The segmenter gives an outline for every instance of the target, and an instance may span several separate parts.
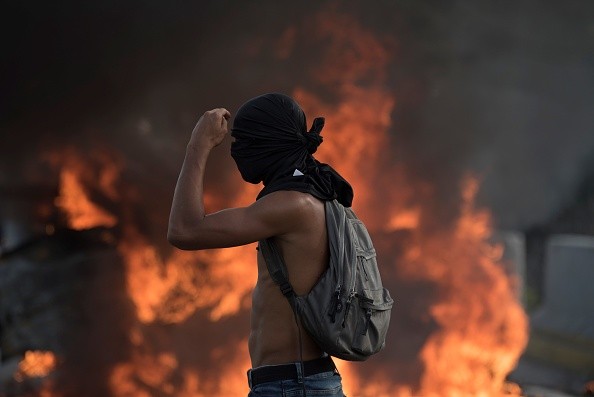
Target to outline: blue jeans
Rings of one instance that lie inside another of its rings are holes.
[[[307,396],[318,396],[345,397],[342,390],[342,379],[339,373],[335,371],[324,372],[308,376],[302,378],[303,385],[299,383],[298,380],[285,380],[262,383],[252,387],[251,380],[248,370],[248,378],[250,389],[248,397],[303,397],[303,386],[305,386]],[[300,374],[300,366],[296,365]]]

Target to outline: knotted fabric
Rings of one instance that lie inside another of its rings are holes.
[[[231,134],[235,139],[231,146],[231,153],[244,180],[254,184],[264,182],[264,188],[259,194],[257,199],[278,190],[289,190],[305,192],[323,200],[336,199],[346,207],[352,206],[353,190],[348,182],[327,164],[321,163],[312,157],[323,140],[320,133],[324,125],[324,117],[315,118],[311,129],[307,131],[305,114],[295,100],[283,94],[271,93],[254,98],[242,105],[236,114]]]

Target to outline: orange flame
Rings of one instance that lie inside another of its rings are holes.
[[[367,396],[387,395],[392,396],[496,396],[510,393],[504,381],[527,343],[527,319],[513,292],[510,281],[500,264],[502,248],[488,243],[492,230],[489,212],[475,209],[474,203],[479,184],[478,178],[468,177],[462,182],[460,218],[452,229],[439,232],[429,230],[421,222],[429,210],[419,205],[420,199],[432,198],[431,188],[415,181],[410,182],[402,169],[385,161],[386,148],[390,145],[387,133],[390,123],[390,114],[395,102],[384,88],[384,70],[387,60],[386,52],[369,33],[361,30],[355,21],[343,21],[340,25],[325,24],[320,34],[327,40],[333,41],[328,58],[320,63],[318,79],[335,87],[335,93],[340,99],[337,104],[327,105],[303,89],[297,89],[294,93],[307,112],[316,111],[326,116],[331,142],[320,147],[319,156],[333,165],[353,184],[358,195],[354,203],[360,215],[377,230],[411,230],[411,244],[394,270],[405,279],[433,280],[441,298],[430,309],[430,314],[440,328],[430,336],[419,354],[425,367],[417,392],[393,383],[382,373],[372,382],[358,380],[351,363],[342,363],[342,370],[347,372],[346,393]],[[379,202],[370,195],[381,186],[385,202]],[[352,83],[373,74],[363,88]],[[345,43],[354,44],[345,51]]]
[[[40,377],[44,377],[51,373],[55,369],[57,361],[53,352],[49,351],[26,351],[23,359],[19,363],[18,368],[14,376],[15,380],[22,381],[26,378]]]
[[[70,227],[77,230],[88,229],[101,226],[108,227],[114,226],[118,222],[118,218],[92,201],[86,187],[96,185],[102,193],[112,200],[120,199],[114,184],[119,176],[120,167],[112,157],[99,152],[93,154],[90,160],[98,162],[100,166],[95,168],[75,150],[70,147],[59,153],[53,153],[47,154],[47,159],[55,166],[60,166],[59,194],[55,201],[55,205],[65,213]],[[97,169],[99,173],[95,174]]]
[[[200,308],[210,308],[210,319],[216,321],[222,317],[237,313],[242,307],[243,302],[255,283],[255,275],[253,270],[255,265],[255,249],[253,245],[223,250],[213,250],[194,252],[175,251],[166,261],[159,257],[156,249],[135,230],[130,228],[119,246],[127,267],[127,285],[129,294],[136,306],[139,320],[144,323],[150,323],[156,321],[167,323],[180,323]]]
[[[130,362],[119,364],[113,369],[110,384],[115,395],[128,396],[152,396],[151,390],[159,390],[164,393],[184,397],[204,397],[216,395],[227,396],[246,395],[248,391],[245,379],[245,373],[249,366],[249,362],[247,350],[247,340],[243,339],[234,345],[215,349],[209,354],[213,364],[225,376],[217,379],[201,376],[201,372],[198,368],[185,367],[180,370],[182,382],[173,380],[179,365],[174,355],[170,353],[152,354],[147,352],[143,354],[137,350]]]
[[[386,70],[389,54],[382,44],[354,20],[343,15],[328,17],[322,14],[314,27],[304,29],[315,38],[329,43],[329,50],[316,70],[315,81],[332,89],[335,100],[328,104],[303,87],[295,88],[293,93],[308,115],[324,115],[327,120],[326,140],[316,156],[332,165],[351,182],[357,194],[354,204],[358,213],[374,231],[407,230],[411,242],[394,266],[384,263],[386,278],[396,277],[407,280],[428,280],[439,294],[439,300],[432,303],[427,314],[438,328],[429,336],[419,353],[424,368],[417,388],[391,381],[388,365],[363,379],[358,364],[339,362],[346,394],[360,396],[493,396],[518,394],[504,381],[525,345],[527,336],[527,319],[515,298],[508,278],[500,265],[501,248],[488,243],[492,229],[489,213],[473,206],[480,183],[477,178],[467,177],[462,183],[459,219],[450,227],[432,231],[426,221],[432,214],[425,204],[434,200],[432,188],[422,181],[410,181],[403,168],[389,158],[391,114],[397,101],[386,88]],[[118,247],[126,266],[127,291],[136,308],[137,323],[130,333],[131,359],[112,368],[110,383],[114,396],[150,396],[154,393],[192,397],[246,395],[245,374],[249,364],[245,337],[223,346],[205,347],[205,353],[220,376],[209,376],[205,368],[197,368],[184,362],[172,349],[152,350],[144,335],[151,324],[181,324],[199,309],[206,309],[209,321],[215,322],[234,315],[250,307],[249,294],[256,280],[255,249],[252,245],[233,249],[186,252],[175,251],[163,258],[155,244],[132,223],[125,223]],[[67,160],[62,171],[60,197],[56,204],[68,214],[72,227],[110,226],[119,220],[92,201],[83,187],[92,182],[80,162]],[[100,174],[105,196],[117,200],[114,184],[120,168],[102,164]],[[254,199],[258,186],[249,186],[239,192],[230,205],[244,205]],[[284,42],[294,42],[298,34],[293,26],[280,39]],[[282,46],[281,58],[290,58],[291,46]],[[216,196],[207,192],[206,205],[216,203]],[[377,186],[383,190],[381,195],[374,193]]]
[[[63,168],[60,177],[60,193],[55,202],[56,206],[64,210],[68,217],[70,226],[74,229],[79,230],[87,229],[100,226],[111,227],[117,223],[117,218],[108,212],[102,209],[91,201],[88,196],[75,171],[71,169]]]
[[[429,244],[420,243],[421,258],[413,262],[420,267],[413,270],[413,266],[407,266],[408,270],[440,282],[440,299],[431,309],[431,315],[440,327],[427,341],[421,353],[426,369],[420,384],[425,396],[502,396],[505,377],[515,366],[519,355],[527,343],[527,319],[513,292],[510,281],[499,262],[502,250],[487,243],[491,234],[490,217],[487,212],[474,209],[474,201],[478,188],[477,179],[469,177],[464,183],[461,215],[453,232],[434,240]]]

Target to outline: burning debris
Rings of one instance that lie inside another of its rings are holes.
[[[329,53],[321,58],[314,80],[333,89],[333,101],[323,100],[312,90],[297,86],[293,93],[308,114],[325,115],[327,124],[325,144],[320,148],[319,158],[336,166],[356,188],[355,210],[367,221],[378,242],[379,255],[390,289],[395,292],[397,302],[387,346],[381,356],[363,365],[339,362],[347,395],[370,396],[498,396],[518,393],[505,380],[526,344],[527,320],[515,296],[511,281],[500,264],[501,249],[488,243],[492,230],[489,212],[474,207],[479,179],[467,176],[462,185],[452,221],[442,222],[435,211],[436,192],[432,186],[408,175],[406,168],[389,157],[391,114],[398,101],[385,88],[388,53],[379,40],[347,16],[342,17],[351,30],[343,31],[340,26],[324,23],[324,14],[303,30],[328,44]],[[101,350],[114,350],[113,342],[102,333],[111,327],[120,337],[122,351],[96,364],[100,351],[84,359],[87,366],[100,368],[98,380],[112,396],[228,396],[246,394],[245,371],[249,366],[246,337],[251,288],[255,282],[255,246],[184,253],[166,248],[161,240],[146,232],[144,225],[156,216],[165,216],[169,203],[162,198],[159,214],[139,214],[135,209],[138,203],[156,198],[139,196],[132,186],[123,185],[127,165],[116,152],[81,154],[71,149],[47,155],[59,176],[59,189],[54,205],[63,215],[68,228],[79,233],[108,230],[106,242],[122,261],[122,290],[131,308],[125,321],[101,324],[93,332],[102,342]],[[241,186],[225,204],[244,205],[256,196],[257,187]],[[107,283],[92,292],[108,299],[115,291]],[[73,391],[56,382],[53,395],[67,395]],[[207,205],[218,206],[217,192],[210,190]],[[71,350],[60,351],[66,363],[73,360]],[[284,37],[299,37],[301,31],[292,27]],[[56,371],[70,374],[68,366],[56,366]],[[102,323],[104,314],[93,313]],[[291,54],[287,47],[281,55]]]
[[[436,84],[423,88],[423,81],[392,81],[401,43],[385,37],[382,26],[372,31],[360,23],[366,17],[333,4],[299,22],[297,16],[274,37],[254,41],[248,33],[241,40],[241,55],[259,60],[231,77],[239,92],[230,102],[277,86],[297,99],[310,117],[325,116],[327,123],[318,158],[335,166],[355,187],[355,208],[374,236],[388,285],[397,300],[386,351],[364,364],[339,363],[348,396],[487,396],[520,395],[520,387],[505,381],[527,343],[527,319],[517,299],[513,265],[504,263],[502,247],[491,242],[494,214],[477,204],[484,185],[470,164],[453,158],[475,152],[479,162],[498,155],[472,147],[496,145],[494,135],[505,134],[505,124],[478,122],[494,126],[486,143],[470,138],[480,133],[466,120],[470,112],[443,116],[453,108],[425,109],[437,123],[451,123],[449,130],[430,123],[412,127],[423,93],[434,99],[450,88],[441,73],[459,73],[460,62],[486,62],[463,45],[451,70],[428,70]],[[167,168],[175,155],[173,134],[164,134],[158,117],[133,114],[135,129],[136,152],[120,142],[119,129],[109,132],[101,150],[81,144],[65,149],[58,136],[53,150],[36,160],[48,166],[47,191],[28,206],[25,199],[12,197],[6,188],[0,192],[3,236],[0,275],[1,394],[52,397],[99,395],[112,396],[230,396],[246,394],[245,370],[250,366],[246,347],[251,289],[255,281],[255,246],[187,253],[166,246],[164,224],[170,204]],[[206,205],[210,209],[251,203],[259,188],[239,185],[219,151],[217,173],[209,175]],[[271,78],[272,83],[244,86],[246,75],[267,74],[271,59],[303,74],[293,80]],[[481,94],[533,109],[527,98],[507,98],[483,77],[467,76]],[[171,115],[177,128],[195,115],[180,105]],[[454,134],[446,156],[435,155],[442,148],[432,140],[446,140],[457,129],[471,132]],[[228,58],[215,52],[200,70],[212,70],[211,58],[224,63],[237,52]],[[488,42],[501,51],[501,37],[489,31]],[[506,169],[524,169],[524,156]],[[515,197],[496,183],[498,194]],[[314,62],[303,68],[304,53]],[[201,82],[206,92],[217,83]],[[208,100],[223,101],[228,91]],[[535,115],[518,119],[529,125]],[[500,64],[488,69],[500,76]],[[32,223],[36,225],[25,233],[21,229]],[[530,149],[537,139],[527,139]],[[411,127],[402,135],[393,132]],[[517,210],[528,219],[533,215]]]

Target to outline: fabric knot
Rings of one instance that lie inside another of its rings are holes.
[[[323,142],[323,137],[319,134],[323,128],[325,123],[325,119],[323,117],[319,117],[314,119],[312,126],[309,131],[304,134],[305,138],[305,143],[309,154],[314,154],[321,143]]]

